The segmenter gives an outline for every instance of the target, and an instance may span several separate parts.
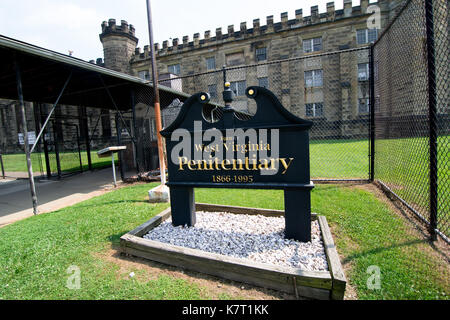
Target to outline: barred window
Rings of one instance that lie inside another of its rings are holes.
[[[101,109],[101,117],[102,135],[104,137],[111,137],[111,126],[110,111],[107,109]]]
[[[237,96],[241,96],[245,95],[246,83],[245,79],[244,81],[238,81],[229,83],[231,84],[230,88],[234,93]]]
[[[369,98],[359,98],[358,101],[358,112],[362,114],[367,113],[369,112],[370,100]]]
[[[168,68],[168,72],[172,74],[179,75],[180,75],[180,64],[172,64],[174,65],[169,65]]]
[[[211,98],[217,98],[217,85],[213,84],[215,85],[208,85],[208,91],[210,95]]]
[[[303,40],[303,51],[306,53],[320,51],[322,50],[322,38],[320,37],[316,38],[315,38]]]
[[[143,71],[138,71],[138,77],[144,80],[145,80],[149,81],[150,79],[150,75],[149,70],[141,70]]]
[[[361,81],[365,81],[369,79],[369,63],[360,63],[362,64],[358,64],[358,80]]]
[[[266,88],[269,88],[269,82],[267,77],[262,77],[264,78],[258,78],[258,86]]]
[[[357,30],[357,34],[356,35],[357,39],[357,44],[361,44],[372,43],[376,41],[378,35],[378,31],[375,27],[374,29],[361,29]]]
[[[207,70],[215,70],[216,68],[215,58],[213,57],[211,57],[206,59],[206,66]]]
[[[256,60],[257,62],[267,60],[267,52],[266,47],[261,47],[263,48],[257,48],[256,51]]]
[[[5,114],[6,110],[2,108],[0,110],[1,121],[1,125],[4,127],[6,127],[6,116]]]
[[[368,29],[368,42],[370,43],[374,43],[377,39],[378,33],[377,29],[373,28],[375,29]]]
[[[305,104],[305,113],[306,117],[322,117],[323,115],[323,103],[311,103],[309,104]]]
[[[305,87],[321,87],[323,84],[323,73],[322,69],[319,69],[315,70],[305,71],[304,76],[305,74]]]

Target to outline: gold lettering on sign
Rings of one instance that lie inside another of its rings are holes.
[[[235,152],[245,153],[253,151],[271,151],[269,143],[262,143],[262,141],[259,143],[237,144],[232,144],[224,142],[223,145],[226,151],[233,150],[231,151]],[[195,149],[196,151],[213,152],[217,152],[220,148],[219,144],[211,145],[198,144],[194,144]]]
[[[182,171],[186,168],[191,171],[215,170],[220,171],[222,170],[227,171],[231,170],[240,171],[275,170],[277,167],[277,163],[280,164],[283,169],[281,174],[285,175],[295,158],[276,158],[262,159],[258,160],[245,157],[244,160],[240,159],[228,159],[220,160],[217,158],[206,160],[190,160],[186,157],[179,157],[178,171]]]

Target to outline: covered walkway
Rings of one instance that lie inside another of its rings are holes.
[[[75,204],[113,189],[111,167],[106,169],[98,170],[91,172],[86,172],[59,180],[36,180],[37,195],[39,200],[39,214],[53,211]],[[33,212],[32,202],[28,200],[30,195],[28,179],[0,179],[0,227],[25,218],[32,216]]]
[[[148,110],[153,108],[153,91],[152,84],[137,77],[115,71],[66,55],[0,35],[0,99],[18,100],[22,114],[21,131],[24,137],[24,156],[32,153],[37,144],[44,139],[36,133],[36,143],[27,145],[27,125],[25,101],[40,104],[48,104],[53,105],[40,129],[42,133],[55,109],[62,105],[107,109],[115,111],[121,127],[118,134],[118,141],[113,143],[120,143],[120,133],[124,130],[131,139],[136,153],[136,144],[141,142],[132,129],[136,127],[135,116],[131,122],[124,120],[123,113],[133,109],[138,104]],[[37,203],[40,212],[56,208],[52,203],[77,194],[89,194],[109,181],[111,174],[110,170],[90,172],[62,181],[36,182],[34,189],[33,180],[3,183],[0,192],[0,216],[3,222],[5,216],[27,214],[32,201],[36,204],[35,190],[37,195]],[[159,86],[162,109],[176,99],[182,103],[189,95],[163,86]],[[89,169],[92,170],[89,145],[89,133],[85,134]],[[32,172],[27,175],[32,178]]]

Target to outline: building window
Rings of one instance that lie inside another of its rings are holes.
[[[239,52],[237,53],[227,54],[226,57],[226,62],[227,66],[234,66],[241,65],[245,63],[244,54],[243,52]]]
[[[102,132],[102,136],[106,138],[112,137],[111,136],[111,123],[110,114],[109,110],[105,109],[101,109],[101,118]]]
[[[149,81],[150,79],[150,72],[147,70],[141,70],[143,71],[138,71],[138,75],[141,79]]]
[[[357,30],[356,39],[357,37],[357,44],[363,44],[372,43],[376,41],[378,35],[378,31],[375,27],[374,29],[363,29]]]
[[[238,81],[234,82],[231,82],[231,84],[230,89],[234,92],[235,96],[244,96],[245,94],[246,85],[246,81]]]
[[[369,80],[369,63],[360,63],[362,64],[358,64],[358,81],[365,81]]]
[[[307,103],[305,106],[305,115],[312,118],[315,117],[322,117],[323,115],[323,103],[319,102],[321,103],[315,102],[317,103]]]
[[[214,70],[216,69],[215,58],[213,57],[211,57],[206,59],[206,69],[209,70]]]
[[[358,101],[358,112],[362,114],[367,113],[369,112],[370,100],[369,98],[359,98]]]
[[[306,117],[322,117],[323,115],[323,103],[313,103],[309,104],[306,104],[305,107],[305,113]]]
[[[321,87],[323,84],[323,71],[320,69],[315,70],[305,71],[305,87]]]
[[[265,78],[258,78],[258,86],[266,88],[270,87],[269,86],[269,82],[267,77],[263,77]]]
[[[0,108],[1,119],[1,123],[3,127],[6,127],[6,114],[5,116],[6,110],[2,108],[1,110]]]
[[[169,65],[168,68],[168,72],[172,74],[179,75],[180,75],[180,64],[172,64],[174,65]]]
[[[215,85],[208,85],[208,91],[210,95],[211,98],[217,98],[217,85],[213,84]]]
[[[322,49],[322,38],[320,37],[316,38],[315,38],[303,40],[303,49],[304,53],[308,53],[312,52],[321,51]]]
[[[266,47],[261,47],[263,48],[256,48],[256,62],[263,61],[267,60],[267,52]]]

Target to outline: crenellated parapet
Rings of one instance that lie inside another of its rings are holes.
[[[138,40],[135,36],[135,29],[133,25],[132,24],[128,24],[126,20],[121,20],[121,24],[117,25],[115,19],[109,19],[108,22],[104,21],[101,23],[102,32],[99,36],[101,41],[107,36],[112,35],[116,35],[125,36],[129,38],[131,40],[138,42]]]
[[[229,25],[225,33],[220,27],[215,29],[215,35],[212,35],[210,30],[205,31],[202,40],[199,33],[194,34],[192,42],[187,35],[182,37],[182,42],[177,38],[172,39],[172,43],[164,40],[161,47],[157,42],[155,45],[155,54],[158,56],[164,56],[217,45],[224,43],[265,35],[287,31],[317,24],[336,21],[352,17],[367,15],[367,8],[369,5],[369,0],[361,0],[359,6],[352,6],[352,0],[343,0],[343,9],[335,10],[335,6],[334,2],[327,3],[325,12],[320,13],[317,5],[311,7],[311,16],[303,16],[303,10],[299,9],[295,11],[295,17],[289,19],[288,12],[281,13],[280,22],[274,23],[274,17],[271,15],[266,17],[265,21],[265,25],[261,25],[260,19],[254,19],[251,27],[247,27],[247,22],[240,22],[239,29],[235,29],[234,25]],[[144,51],[137,47],[134,56],[134,61],[144,60],[149,58],[149,50],[148,46],[144,46]],[[379,0],[376,4],[387,2],[389,0]]]
[[[115,19],[109,19],[108,22],[103,21],[101,25],[102,32],[99,36],[103,46],[104,54],[104,66],[114,70],[127,73],[131,72],[130,65],[130,61],[135,54],[135,50],[138,40],[135,36],[135,29],[131,24],[129,25],[126,20],[121,20],[121,24],[117,25]]]

